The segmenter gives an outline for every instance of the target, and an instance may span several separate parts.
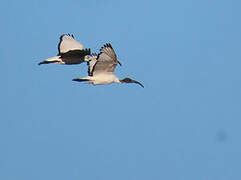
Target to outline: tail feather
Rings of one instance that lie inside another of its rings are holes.
[[[60,56],[54,56],[56,57],[52,57],[40,62],[39,64],[38,62],[38,65],[45,64],[55,63],[59,64],[63,64],[63,62],[60,58]]]

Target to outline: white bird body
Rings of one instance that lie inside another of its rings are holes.
[[[87,76],[80,79],[85,79],[89,81],[86,83],[92,83],[93,85],[108,84],[115,82],[116,83],[121,83],[119,79],[112,73],[110,72],[105,72],[107,73],[102,73],[96,74],[92,76]]]
[[[77,78],[72,80],[74,81],[91,83],[94,85],[105,84],[109,84],[114,82],[117,83],[136,83],[143,87],[144,87],[140,82],[133,80],[129,78],[126,78],[122,80],[115,76],[114,71],[115,68],[118,63],[120,64],[114,51],[111,45],[112,44],[107,43],[100,49],[100,53],[97,55],[93,55],[88,56],[88,63],[87,61],[88,67],[88,76],[81,78]]]
[[[48,58],[43,61],[39,63],[39,65],[44,64],[54,63],[57,64],[79,64],[87,61],[85,58],[86,56],[91,54],[90,49],[83,49],[83,45],[81,44],[76,40],[75,39],[73,35],[68,34],[64,34],[60,36],[60,40],[58,44],[58,55],[50,58]]]

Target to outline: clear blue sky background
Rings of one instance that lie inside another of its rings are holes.
[[[125,0],[109,0],[99,1],[95,0],[81,1],[74,0],[64,1],[35,0],[29,1],[3,0],[0,7],[1,36],[0,51],[0,79],[1,83],[0,120],[0,180],[9,180],[121,180],[241,180],[241,55],[241,0],[204,0],[200,1],[186,0],[155,1]],[[131,77],[140,81],[145,85],[144,89],[134,84],[114,84],[103,86],[95,86],[72,82],[71,79],[86,76],[88,67],[84,64],[74,66],[52,65],[36,65],[43,59],[56,55],[59,36],[64,33],[73,33],[79,41],[96,53],[105,42],[111,42],[123,66],[116,68],[116,75],[120,77]]]

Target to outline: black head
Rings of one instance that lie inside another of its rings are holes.
[[[134,83],[138,84],[142,87],[144,88],[144,86],[139,82],[135,80],[133,80],[129,78],[125,78],[122,80],[120,80],[120,82],[125,83]]]

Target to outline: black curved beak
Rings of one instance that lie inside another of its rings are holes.
[[[126,79],[120,80],[120,82],[125,83],[135,83],[139,85],[143,88],[144,88],[144,85],[137,81],[129,78],[124,78]]]
[[[139,85],[143,88],[144,88],[144,85],[139,82],[135,80],[132,80],[132,83],[135,83]]]
[[[118,61],[117,61],[120,66],[122,66],[122,64]]]

